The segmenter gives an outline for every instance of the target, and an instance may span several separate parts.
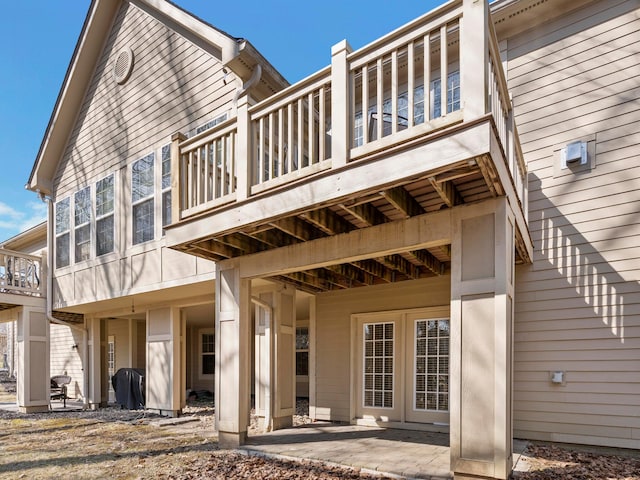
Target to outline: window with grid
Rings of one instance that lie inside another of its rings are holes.
[[[55,250],[56,268],[67,267],[70,263],[70,198],[66,198],[56,203],[55,210],[55,231],[56,241]]]
[[[112,174],[100,180],[96,184],[95,193],[96,215],[96,230],[95,234],[96,250],[96,256],[100,256],[114,251],[114,208],[115,188],[114,175]]]
[[[307,376],[309,373],[309,327],[296,327],[296,375]]]
[[[89,186],[75,193],[74,198],[74,222],[75,262],[81,262],[89,259],[91,254],[91,190]]]
[[[155,229],[154,217],[154,153],[151,153],[135,162],[132,167],[132,229],[133,233],[132,244],[137,244],[149,241],[154,239],[154,227]]]
[[[449,407],[449,339],[450,325],[448,319],[438,319],[436,320],[416,320],[415,325],[415,385],[414,410],[448,411]]]
[[[449,74],[447,78],[447,114],[460,109],[460,78],[459,71],[454,71]],[[436,79],[431,82],[431,88],[433,101],[431,118],[437,118],[441,116],[441,84],[440,79]]]
[[[162,171],[161,188],[162,186],[162,226],[165,227],[171,223],[171,146],[170,144],[162,147],[161,151]]]
[[[204,375],[213,375],[215,371],[215,335],[212,333],[201,333],[201,366],[202,364],[201,373]]]
[[[365,407],[393,408],[394,342],[394,324],[390,322],[382,322],[380,323],[368,323],[363,325],[364,357],[364,377],[363,402]]]

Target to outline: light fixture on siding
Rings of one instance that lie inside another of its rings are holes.
[[[550,373],[550,377],[551,383],[556,384],[564,384],[565,380],[565,372],[563,371],[553,371],[551,372]]]
[[[565,169],[570,166],[579,165],[585,165],[587,162],[587,142],[581,141],[577,141],[568,144],[563,148],[561,150],[561,169]]]

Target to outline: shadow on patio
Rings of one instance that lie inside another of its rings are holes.
[[[250,436],[242,449],[267,455],[317,460],[369,470],[416,478],[452,478],[449,467],[449,434],[420,431],[402,430],[318,422],[313,424]]]

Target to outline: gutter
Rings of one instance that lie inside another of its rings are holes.
[[[46,317],[49,322],[64,326],[77,331],[82,332],[83,338],[82,342],[83,346],[82,362],[83,378],[83,408],[87,410],[88,406],[89,380],[88,376],[88,332],[86,328],[57,319],[52,315],[53,285],[53,270],[52,266],[53,248],[53,238],[52,229],[54,224],[53,211],[53,200],[38,190],[36,192],[42,201],[47,203],[48,216],[47,223],[47,253],[46,257],[47,275],[46,310]]]

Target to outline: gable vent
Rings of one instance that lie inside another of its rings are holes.
[[[113,67],[113,73],[115,81],[119,84],[124,84],[130,76],[133,66],[133,51],[128,47],[123,48],[117,56],[116,60]]]

